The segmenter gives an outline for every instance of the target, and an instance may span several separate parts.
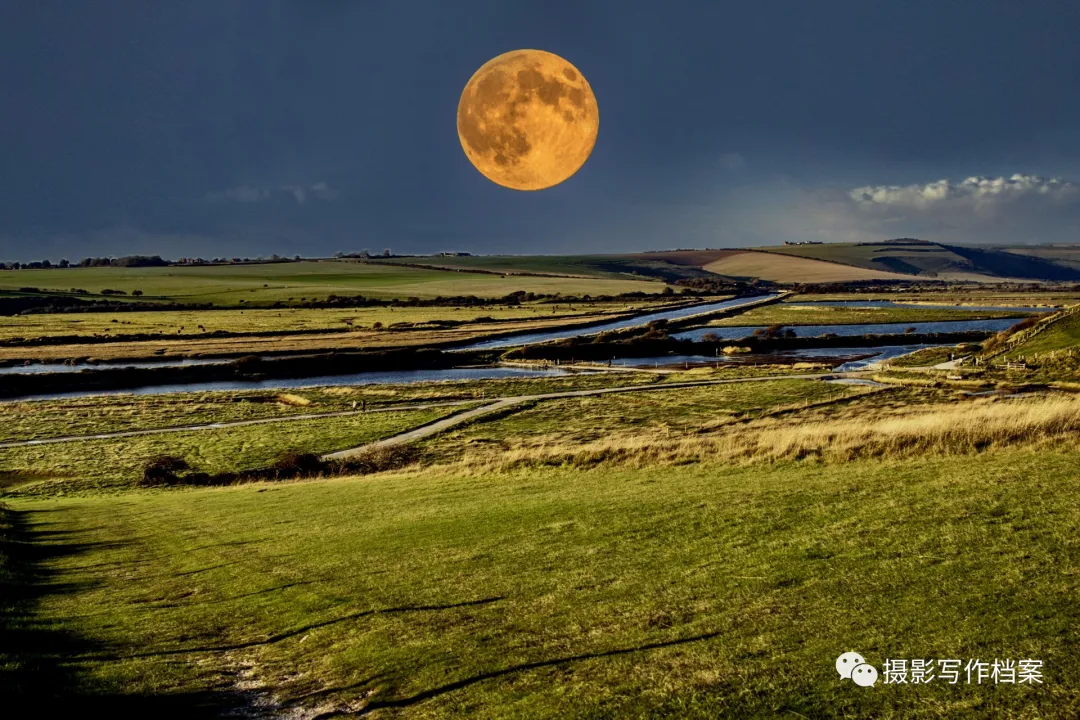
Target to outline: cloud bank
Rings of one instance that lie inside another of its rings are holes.
[[[820,190],[803,193],[798,213],[811,235],[835,241],[871,240],[902,236],[912,236],[948,242],[1021,243],[1080,241],[1080,186],[1065,179],[1016,173],[1008,177],[971,176],[959,182],[946,179],[906,185],[868,185],[846,190]]]
[[[1002,177],[995,178],[976,176],[970,177],[957,184],[943,179],[923,185],[892,185],[866,186],[853,189],[850,193],[851,199],[858,204],[865,205],[921,209],[930,209],[948,204],[974,207],[993,206],[1025,198],[1041,198],[1050,202],[1075,201],[1080,198],[1080,186],[1059,178],[1046,178],[1031,175],[1015,174],[1008,178]]]

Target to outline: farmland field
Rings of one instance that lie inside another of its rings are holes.
[[[445,326],[430,320],[417,321],[414,327],[397,325],[398,310],[386,310],[386,316],[395,320],[384,327],[356,325],[352,329],[341,323],[346,332],[330,332],[316,329],[306,332],[276,334],[273,330],[217,337],[196,328],[191,333],[186,325],[178,325],[171,311],[161,312],[156,326],[177,330],[166,334],[162,329],[160,336],[136,340],[116,338],[112,332],[95,339],[92,335],[59,344],[7,344],[0,348],[0,361],[62,361],[74,358],[89,358],[102,361],[196,357],[235,357],[243,355],[373,349],[396,347],[430,347],[438,345],[463,343],[496,334],[571,327],[580,324],[586,325],[603,319],[606,315],[583,312],[567,316],[553,305],[545,310],[508,312],[503,319],[496,319],[494,309],[472,322],[467,321],[457,324],[453,307],[437,314],[452,319]],[[105,316],[119,321],[111,327],[121,327],[122,313]],[[365,318],[363,313],[344,314],[349,318]],[[215,316],[207,311],[206,320],[213,324]],[[380,313],[371,313],[366,318],[381,317]],[[16,324],[11,332],[22,332]],[[274,325],[267,321],[262,327]]]
[[[388,264],[339,261],[306,261],[272,264],[135,268],[80,268],[37,270],[0,271],[0,291],[31,287],[66,292],[75,287],[95,294],[107,289],[131,292],[141,289],[144,299],[233,306],[242,302],[252,305],[324,299],[330,294],[393,298],[475,295],[485,297],[500,297],[516,291],[571,295],[596,295],[640,291],[654,293],[663,290],[662,284],[634,279],[506,276],[396,266]]]
[[[21,339],[25,341],[48,337],[162,333],[181,338],[220,332],[243,334],[292,332],[346,331],[350,329],[372,329],[376,323],[383,327],[430,324],[439,321],[470,323],[485,319],[493,321],[520,320],[560,321],[585,316],[619,313],[650,306],[648,302],[640,301],[635,303],[628,302],[560,304],[553,303],[512,306],[495,305],[471,307],[418,307],[310,308],[191,310],[132,312],[92,312],[35,314],[0,317],[0,340]]]

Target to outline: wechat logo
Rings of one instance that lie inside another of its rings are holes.
[[[864,687],[873,686],[877,681],[879,674],[875,667],[867,663],[861,654],[854,652],[845,652],[836,659],[835,667],[841,678],[851,680],[857,685]]]

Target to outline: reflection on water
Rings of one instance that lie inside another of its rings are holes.
[[[704,313],[731,308],[779,296],[772,294],[730,300],[647,314],[594,326],[587,328],[581,328],[539,332],[482,341],[458,348],[455,350],[475,350],[519,346],[575,337],[593,335],[608,331],[624,329],[644,325],[650,322],[663,319],[670,320],[685,318]]]
[[[859,357],[861,359],[846,361],[832,369],[839,371],[849,371],[863,369],[872,364],[904,355],[922,349],[935,346],[934,344],[912,344],[872,347],[806,348],[760,354],[741,354],[728,356],[690,355],[671,355],[641,358],[619,358],[612,361],[612,366],[648,368],[676,367],[681,365],[685,367],[706,364],[731,364],[775,361],[779,362],[810,361],[825,358]]]
[[[914,328],[916,333],[950,333],[970,331],[997,332],[1008,328],[1017,323],[1022,322],[1021,318],[902,323],[868,323],[849,325],[794,325],[784,326],[784,331],[793,330],[796,337],[815,337],[826,334],[832,334],[843,337],[860,336],[866,334],[884,335],[891,334],[903,335],[908,328]],[[735,340],[754,335],[754,331],[764,329],[763,326],[740,326],[736,327],[702,327],[678,333],[672,336],[679,339],[701,340],[706,334],[714,334],[722,340]]]
[[[567,375],[568,371],[557,368],[538,369],[501,367],[477,367],[433,370],[416,370],[360,373],[293,379],[271,379],[252,381],[228,381],[150,386],[124,390],[88,390],[37,395],[10,399],[19,401],[73,398],[102,395],[115,395],[132,394],[137,395],[188,392],[267,389],[284,389],[327,386],[411,383],[451,380],[468,380]]]
[[[184,358],[184,359],[152,361],[109,363],[40,363],[0,367],[0,375],[7,374],[37,374],[61,372],[76,372],[84,370],[94,370],[124,368],[159,368],[214,364],[222,364],[233,361],[229,359],[204,359]]]

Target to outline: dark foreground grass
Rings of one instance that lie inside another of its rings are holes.
[[[27,540],[40,549],[42,582],[8,630],[51,641],[17,645],[5,671],[9,680],[58,677],[50,691],[111,697],[172,698],[174,709],[188,701],[259,704],[265,716],[305,707],[309,718],[371,712],[373,717],[672,717],[1076,718],[1080,713],[1080,658],[1076,650],[1080,575],[1079,454],[1018,449],[972,456],[834,465],[798,464],[736,468],[706,464],[645,470],[551,468],[477,477],[424,473],[278,485],[77,499],[17,501]],[[884,685],[865,689],[839,679],[832,664],[839,653],[855,648],[879,668],[886,658],[1035,658],[1045,662],[1043,685]]]

